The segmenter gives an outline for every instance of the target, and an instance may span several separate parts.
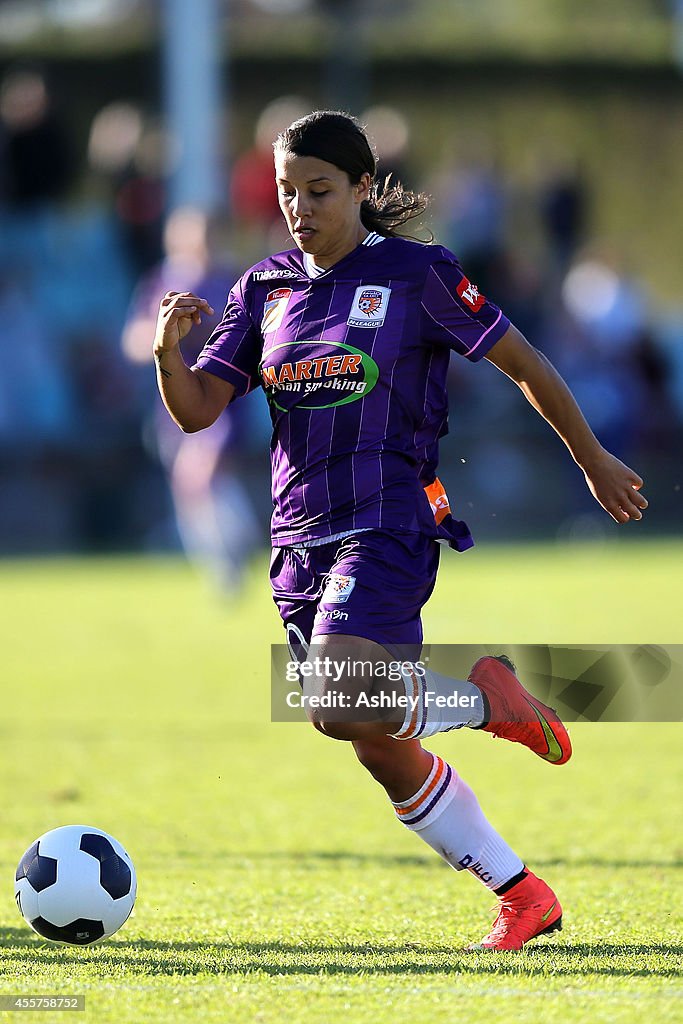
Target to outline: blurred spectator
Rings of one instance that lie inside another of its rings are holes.
[[[438,183],[443,242],[455,252],[463,265],[468,276],[485,293],[495,295],[495,274],[497,262],[505,247],[505,235],[507,215],[507,196],[502,177],[486,139],[470,139],[467,159],[458,166],[455,162],[455,154],[450,155],[454,165],[445,171]]]
[[[3,200],[17,210],[59,200],[64,197],[70,181],[70,166],[65,129],[57,113],[44,76],[37,70],[15,68],[8,71],[0,87],[0,121],[2,126],[4,158]]]
[[[158,122],[145,120],[140,110],[131,104],[119,102],[106,105],[93,119],[88,145],[88,158],[91,170],[108,183],[113,208],[119,222],[128,252],[128,262],[135,278],[157,264],[161,257],[163,222],[166,199],[166,179],[173,156],[168,135]]]
[[[293,121],[309,112],[311,108],[307,100],[294,96],[282,96],[269,103],[262,111],[256,123],[253,145],[236,158],[233,164],[229,187],[231,211],[242,240],[242,245],[253,252],[255,258],[261,258],[263,247],[274,250],[286,248],[292,240],[284,229],[279,209],[274,179],[273,154],[273,142],[277,135]]]
[[[224,593],[235,593],[240,586],[244,565],[262,537],[250,499],[242,479],[250,473],[250,442],[249,415],[253,407],[250,401],[230,406],[213,426],[196,434],[185,435],[172,423],[157,394],[149,367],[150,399],[155,408],[153,426],[158,457],[167,471],[179,535],[188,557],[197,562]],[[122,338],[124,352],[134,363],[151,364],[153,341],[159,304],[166,291],[193,291],[205,298],[216,312],[213,318],[204,317],[201,326],[194,328],[182,344],[184,359],[191,365],[221,316],[229,290],[238,274],[218,261],[215,255],[217,223],[211,224],[207,216],[195,208],[179,208],[169,216],[164,232],[165,257],[162,263],[143,278],[136,292]]]
[[[109,180],[116,180],[123,175],[127,167],[131,165],[143,134],[144,125],[141,111],[131,103],[123,102],[113,102],[102,108],[93,119],[90,129],[87,152],[89,166],[95,173]]]
[[[628,459],[636,441],[644,407],[644,386],[636,371],[635,348],[645,326],[645,306],[639,289],[603,257],[584,256],[571,266],[562,284],[562,311],[550,356],[567,381],[602,444],[621,458]]]
[[[544,306],[543,297],[547,282],[538,265],[526,255],[523,250],[517,251],[507,248],[492,255],[489,263],[488,272],[491,278],[489,294],[515,325],[527,338],[539,341],[542,327]],[[468,265],[466,272],[471,272]]]
[[[566,159],[563,163],[558,162],[546,172],[541,188],[539,201],[541,217],[550,252],[550,258],[557,274],[561,276],[565,273],[579,245],[583,242],[587,219],[588,191],[584,177],[576,161]]]
[[[366,109],[359,118],[361,124],[367,125],[367,131],[376,153],[381,155],[378,164],[377,180],[381,184],[389,174],[393,182],[399,181],[407,187],[412,187],[411,176],[406,163],[409,138],[409,126],[403,114],[395,108],[385,105],[378,105]]]
[[[677,436],[678,418],[675,393],[673,385],[674,367],[652,326],[644,325],[635,342],[633,351],[635,375],[642,381],[643,406],[640,412],[640,441],[643,448],[654,452],[679,455],[679,440]]]
[[[152,124],[145,127],[131,163],[123,172],[116,191],[115,208],[127,239],[132,269],[139,274],[151,268],[161,256],[163,223],[166,200],[166,183],[168,171],[168,137],[160,126]]]
[[[560,302],[546,324],[544,346],[569,385],[601,443],[625,461],[638,461],[646,478],[659,457],[675,449],[677,429],[677,417],[664,355],[651,328],[645,296],[638,283],[626,273],[619,256],[594,247],[580,255],[570,268],[562,283]],[[585,489],[573,489],[574,507],[567,506],[568,519],[559,532],[571,536],[605,532],[606,525],[592,506]]]

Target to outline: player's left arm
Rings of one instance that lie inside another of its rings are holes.
[[[565,381],[547,358],[530,344],[512,324],[503,336],[487,353],[486,358],[517,384],[531,404],[554,429],[567,446],[574,460],[582,470],[591,493],[616,522],[621,523],[641,519],[648,502],[639,491],[644,483],[640,476],[601,446],[584,417],[575,399]]]

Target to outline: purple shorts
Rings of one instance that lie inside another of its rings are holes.
[[[340,634],[365,638],[380,644],[390,651],[400,649],[401,657],[411,657],[407,650],[419,652],[422,642],[421,610],[434,589],[439,561],[439,543],[423,534],[371,530],[352,535],[332,543],[311,548],[278,547],[273,549],[270,576],[274,599],[289,635],[293,631],[308,644],[313,634]]]

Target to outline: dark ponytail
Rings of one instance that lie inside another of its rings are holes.
[[[399,181],[392,185],[389,174],[381,183],[373,182],[369,199],[361,203],[361,221],[365,227],[387,237],[392,237],[402,233],[395,230],[409,221],[422,216],[429,204],[430,198],[426,193],[416,193],[405,189]]]
[[[400,182],[391,185],[389,175],[381,184],[376,181],[377,160],[364,131],[356,119],[340,111],[316,111],[296,121],[277,136],[274,145],[275,151],[288,152],[298,156],[312,156],[330,163],[347,173],[352,185],[358,184],[363,173],[368,173],[372,181],[370,197],[361,204],[361,221],[366,228],[386,237],[393,237],[399,234],[396,229],[423,214],[429,205],[430,197],[423,193],[417,193],[404,189]]]

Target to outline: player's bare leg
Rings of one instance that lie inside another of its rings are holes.
[[[392,802],[408,800],[420,789],[432,768],[433,755],[422,747],[421,743],[416,739],[399,745],[392,737],[384,736],[375,739],[353,741],[353,746],[358,759],[363,766],[384,789]]]

